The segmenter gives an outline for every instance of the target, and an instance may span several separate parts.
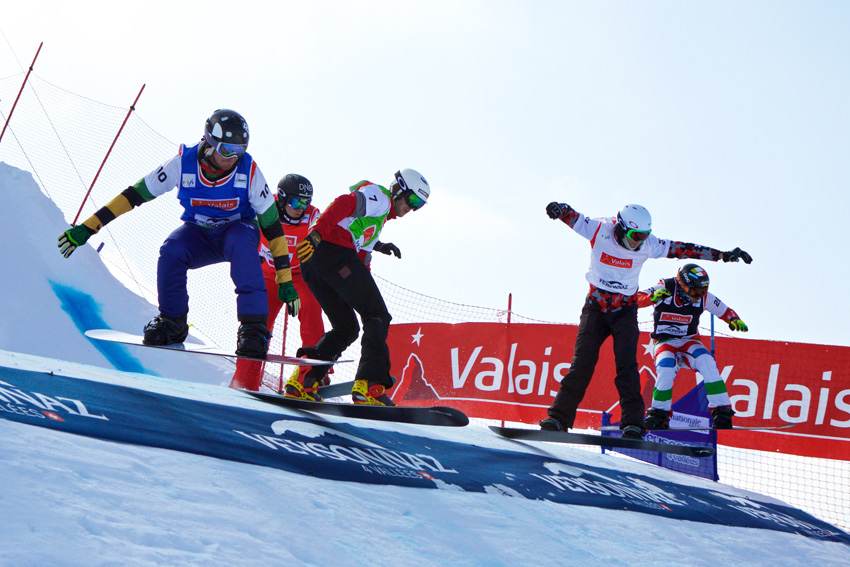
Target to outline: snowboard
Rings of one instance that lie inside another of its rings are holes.
[[[726,431],[731,429],[716,429],[712,427],[671,427],[666,429],[646,429],[646,431],[660,432],[671,431]],[[782,424],[784,425],[772,426],[733,426],[731,430],[753,431],[786,429],[794,426],[796,424]],[[603,426],[598,428],[601,431],[618,431],[620,426]]]
[[[533,429],[512,428],[495,426],[488,426],[491,430],[503,437],[510,439],[533,441],[541,441],[572,444],[590,445],[606,447],[653,451],[701,458],[713,456],[715,452],[714,448],[710,447],[665,443],[608,436],[568,432],[548,431]]]
[[[350,395],[355,381],[353,380],[318,387],[318,392],[323,399],[332,398]],[[394,386],[397,380],[395,377],[391,376]]]
[[[318,392],[323,399],[340,397],[343,396],[350,395],[352,389],[354,384],[354,380],[341,382],[319,387]]]
[[[303,366],[312,366],[351,362],[351,360],[339,360],[333,363],[314,359],[292,357],[281,355],[267,354],[265,359],[253,357],[238,356],[233,352],[227,350],[200,344],[184,343],[165,345],[144,345],[142,336],[108,329],[95,329],[86,331],[85,335],[91,339],[174,351],[237,358]]]
[[[462,412],[453,408],[438,406],[426,407],[390,406],[364,405],[348,403],[318,402],[294,398],[288,398],[277,394],[261,392],[242,390],[246,394],[265,402],[285,407],[289,407],[324,414],[350,418],[425,425],[458,427],[468,425],[470,419]],[[320,392],[324,396],[324,392],[320,388]]]

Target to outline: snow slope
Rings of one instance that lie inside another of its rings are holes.
[[[232,363],[210,357],[192,357],[149,349],[123,350],[87,339],[80,330],[105,327],[141,335],[144,325],[158,313],[158,309],[122,285],[109,271],[91,246],[79,247],[68,260],[58,253],[57,238],[68,226],[60,210],[42,193],[30,174],[0,162],[0,225],[3,237],[3,266],[0,272],[0,311],[3,323],[0,327],[0,349],[155,375],[178,375],[187,380],[218,384],[229,384],[234,368]]]
[[[318,565],[386,565],[401,566],[446,565],[494,566],[587,565],[668,565],[681,558],[689,565],[706,567],[737,562],[754,566],[798,565],[807,560],[823,566],[845,565],[850,558],[850,546],[782,532],[672,520],[640,513],[605,510],[502,495],[370,485],[324,480],[267,468],[160,449],[108,442],[0,420],[0,535],[0,565]],[[773,500],[636,462],[565,446],[536,447],[500,439],[479,425],[462,428],[420,428],[420,434],[477,445],[546,455],[575,464],[605,467],[695,486],[708,486],[731,494],[769,502]],[[261,403],[222,387],[99,370],[94,367],[0,351],[0,366],[58,372],[225,405],[253,407]],[[404,431],[416,426],[360,422],[361,427]],[[264,405],[263,410],[285,413],[287,409]]]
[[[830,567],[850,564],[850,546],[775,531],[679,521],[633,512],[614,511],[492,494],[382,486],[333,481],[185,453],[98,440],[0,419],[0,566],[151,565],[259,565],[526,566],[562,565],[603,566],[686,564],[705,567],[735,563],[750,566],[817,565]],[[129,331],[156,311],[115,283],[89,247],[76,251],[79,268],[59,255],[54,242],[62,228],[61,214],[31,190],[29,176],[0,164],[0,232],[5,235],[0,353],[0,367],[52,371],[239,407],[255,407],[261,403],[218,385],[229,380],[227,365],[194,373],[207,358],[159,351],[132,353],[144,370],[130,374],[114,372],[116,365],[80,334],[80,322],[58,298],[55,289],[82,290],[96,302],[105,323]],[[463,428],[419,428],[421,434],[479,446],[548,455],[570,462],[621,470],[767,501],[771,499],[612,456],[565,446],[521,444],[499,439],[484,427],[470,426]],[[411,427],[361,422],[363,427],[404,431]],[[267,411],[287,412],[284,408],[263,407]],[[166,378],[152,377],[151,369]]]

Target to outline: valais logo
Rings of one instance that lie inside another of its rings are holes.
[[[692,319],[692,315],[684,315],[673,313],[665,313],[661,313],[660,322],[673,323],[686,324],[690,323]]]
[[[363,240],[364,244],[370,241],[374,235],[376,229],[375,226],[369,226],[364,230],[363,235]]]
[[[577,327],[570,325],[513,325],[508,329],[504,323],[402,323],[391,326],[388,339],[392,354],[392,375],[399,379],[388,394],[400,405],[423,406],[438,400],[478,418],[536,423],[555,396],[570,367]],[[720,343],[724,364],[719,370],[741,426],[796,424],[793,435],[782,433],[783,452],[831,458],[840,453],[842,460],[850,460],[850,448],[836,443],[837,438],[850,441],[850,376],[847,372],[850,349],[791,343],[754,342],[725,339]],[[586,426],[598,426],[598,414],[604,411],[614,414],[619,396],[612,380],[598,377],[592,381],[576,417]],[[644,352],[640,354],[642,394],[651,401],[654,379],[649,333],[641,333]],[[671,334],[683,331],[696,320],[696,315],[661,313],[660,317]],[[615,362],[611,348],[602,348],[597,373],[614,375]],[[733,447],[755,448],[765,440],[736,440]],[[688,378],[676,381],[688,388]]]
[[[235,210],[238,206],[239,199],[208,200],[206,199],[191,199],[191,207],[209,207],[227,211]]]
[[[631,268],[633,263],[631,259],[623,259],[615,257],[603,252],[600,261],[604,264],[620,268]]]

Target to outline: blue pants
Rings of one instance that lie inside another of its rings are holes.
[[[170,234],[161,247],[157,271],[157,283],[159,307],[161,314],[172,317],[180,317],[188,313],[187,271],[191,270],[222,262],[230,262],[230,273],[237,296],[237,313],[240,321],[250,323],[265,323],[268,317],[268,305],[264,279],[258,252],[260,233],[255,223],[251,221],[234,221],[223,226],[211,229],[203,228],[191,223],[185,223]]]

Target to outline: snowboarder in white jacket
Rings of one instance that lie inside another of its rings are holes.
[[[730,262],[742,260],[749,265],[753,257],[739,248],[726,252],[696,244],[660,239],[651,233],[651,215],[644,206],[633,204],[625,205],[614,218],[588,218],[565,203],[552,202],[546,208],[547,215],[554,220],[560,220],[591,243],[591,261],[586,277],[590,285],[581,316],[571,365],[548,412],[549,417],[540,422],[541,429],[563,431],[573,427],[577,411],[592,378],[603,342],[612,335],[616,369],[615,383],[620,397],[622,437],[639,439],[643,437],[645,404],[641,393],[637,359],[639,332],[637,321],[637,296],[640,270],[647,260],[653,258],[688,258]]]

